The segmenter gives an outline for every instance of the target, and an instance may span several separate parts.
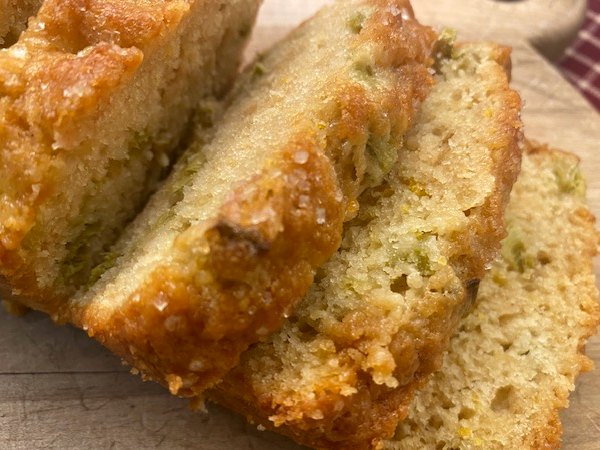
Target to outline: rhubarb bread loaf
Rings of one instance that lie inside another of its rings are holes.
[[[212,131],[200,132],[172,175],[94,272],[99,281],[87,292],[76,297],[63,312],[63,319],[74,321],[148,377],[166,384],[175,395],[195,396],[219,380],[238,360],[242,351],[280,326],[283,319],[306,292],[313,279],[314,270],[339,248],[344,220],[356,215],[358,195],[366,188],[378,185],[396,162],[398,150],[418,106],[433,82],[429,71],[435,33],[414,20],[406,0],[341,0],[322,10],[249,68],[234,91],[230,107]]]
[[[26,27],[28,19],[35,14],[41,5],[43,0],[0,0],[0,47],[4,47],[10,45],[16,41],[21,33]]]
[[[89,281],[91,270],[125,225],[140,208],[189,133],[190,122],[204,97],[222,94],[236,74],[242,48],[251,29],[260,0],[162,0],[158,1],[110,0],[46,0],[15,44],[0,51],[0,275],[5,293],[19,299],[29,306],[51,313],[70,295]]]
[[[600,310],[592,260],[597,251],[600,236],[595,228],[595,221],[585,203],[585,185],[575,156],[541,146],[531,146],[524,156],[522,172],[513,192],[507,211],[509,235],[504,241],[501,255],[483,279],[476,308],[463,320],[444,357],[443,368],[431,378],[426,388],[417,393],[406,420],[398,429],[394,439],[386,443],[386,449],[469,449],[512,450],[557,448],[560,443],[561,428],[558,411],[568,405],[568,396],[580,371],[590,370],[592,363],[582,354],[586,339],[596,332],[600,319]]]
[[[494,44],[478,43],[453,48],[446,39],[437,44],[438,78],[401,150],[398,165],[382,186],[364,192],[360,214],[346,227],[341,250],[317,273],[317,281],[279,333],[245,353],[240,363],[210,395],[219,402],[248,416],[252,421],[287,434],[299,442],[318,448],[363,449],[378,445],[383,438],[390,437],[406,412],[414,390],[428,374],[438,368],[443,354],[461,316],[470,310],[486,265],[495,257],[504,233],[504,207],[520,166],[520,97],[509,88],[506,70],[510,51]]]

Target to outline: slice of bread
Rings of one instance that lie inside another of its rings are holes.
[[[367,187],[378,185],[395,164],[399,147],[419,104],[433,83],[429,70],[435,33],[412,19],[410,6],[406,0],[345,0],[325,8],[247,70],[236,90],[230,108],[208,138],[201,133],[161,190],[138,217],[97,272],[109,269],[91,290],[73,300],[62,318],[78,324],[148,377],[168,385],[172,393],[184,396],[198,395],[236,364],[242,351],[277,328],[312,283],[314,271],[339,247],[344,221],[356,214],[358,195]]]
[[[510,50],[493,44],[479,43],[453,48],[443,39],[436,50],[440,53],[437,83],[426,100],[402,151],[399,164],[383,186],[364,193],[362,212],[346,228],[341,250],[319,271],[318,280],[279,333],[245,353],[239,364],[210,395],[217,401],[248,416],[253,421],[293,437],[296,441],[318,448],[369,448],[393,434],[397,424],[405,415],[415,387],[440,364],[441,358],[462,314],[470,309],[486,265],[496,256],[504,230],[504,207],[520,166],[520,97],[509,88],[506,70]]]
[[[33,308],[51,312],[80,286],[88,282],[91,270],[128,221],[138,212],[189,131],[189,123],[203,97],[222,94],[236,74],[244,43],[252,27],[260,0],[178,0],[153,2],[128,0],[45,0],[37,15],[14,45],[0,51],[0,274],[5,280],[5,290]]]
[[[568,405],[568,397],[578,373],[592,368],[591,361],[582,354],[586,339],[595,333],[600,322],[600,310],[592,260],[597,251],[600,235],[595,228],[595,220],[585,203],[585,184],[574,155],[533,144],[525,153],[521,175],[515,186],[507,212],[509,235],[504,241],[502,253],[482,282],[476,307],[462,322],[444,358],[443,368],[432,377],[426,387],[416,395],[405,422],[398,428],[395,439],[385,444],[387,449],[501,449],[512,450],[557,448],[560,443],[561,428],[558,410]]]
[[[0,0],[0,48],[13,44],[17,40],[19,36],[26,28],[28,19],[36,13],[40,7],[43,0]]]

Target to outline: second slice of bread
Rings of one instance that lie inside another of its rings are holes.
[[[77,297],[63,312],[65,320],[73,320],[145,375],[169,386],[174,395],[197,395],[220,379],[236,363],[242,351],[277,328],[312,283],[314,271],[338,248],[344,220],[356,214],[358,196],[366,187],[378,185],[397,160],[397,151],[419,104],[433,83],[428,70],[435,33],[412,19],[409,3],[403,0],[340,0],[307,22],[248,69],[236,89],[231,106],[208,138],[200,135],[171,176],[95,273],[108,269],[92,290]]]
[[[399,164],[383,186],[367,192],[362,200],[364,206],[356,219],[347,226],[341,250],[319,271],[318,280],[279,333],[245,353],[240,363],[211,394],[217,401],[248,416],[251,420],[289,435],[301,443],[318,448],[368,449],[393,433],[398,422],[405,416],[413,391],[438,365],[461,315],[470,309],[486,265],[494,258],[504,235],[503,211],[520,166],[520,98],[509,87],[505,68],[509,60],[509,50],[492,44],[469,44],[452,49],[446,41],[440,41],[437,82],[424,104],[402,151]]]

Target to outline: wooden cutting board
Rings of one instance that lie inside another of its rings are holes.
[[[214,450],[231,449],[291,450],[300,448],[286,439],[268,432],[260,432],[235,415],[210,405],[208,414],[189,412],[186,401],[172,397],[163,388],[130,375],[117,359],[79,331],[68,327],[56,327],[44,316],[34,313],[22,318],[12,317],[0,311],[0,448],[17,449],[54,448],[61,449],[144,449],[149,448]],[[513,46],[513,83],[525,100],[524,118],[527,136],[575,152],[581,156],[583,168],[589,181],[589,199],[593,212],[600,218],[600,117],[532,46],[531,41],[547,55],[554,56],[562,50],[583,16],[583,0],[524,0],[502,4],[488,0],[415,0],[415,9],[423,22],[451,26],[459,30],[461,36],[473,38],[483,35]],[[562,414],[565,429],[564,449],[600,449],[600,369],[580,377],[577,391],[571,396],[571,408]],[[272,43],[325,2],[320,0],[266,0],[249,54]],[[598,336],[590,341],[587,352],[600,367],[600,340]]]

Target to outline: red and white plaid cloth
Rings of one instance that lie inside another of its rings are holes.
[[[582,92],[596,109],[600,111],[600,0],[588,0],[588,9],[585,21],[581,30],[578,35],[577,39],[571,47],[567,49],[566,53],[562,60],[558,64],[566,78],[578,89]]]

